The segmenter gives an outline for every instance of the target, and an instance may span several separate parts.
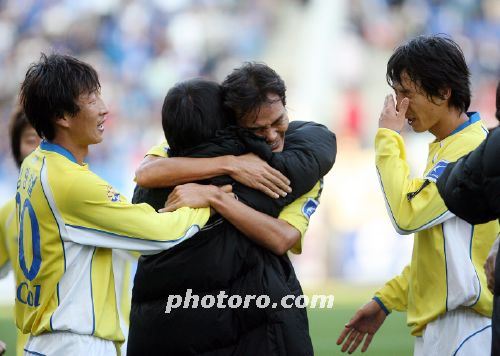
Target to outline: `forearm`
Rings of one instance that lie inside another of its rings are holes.
[[[236,200],[226,194],[219,194],[214,196],[210,203],[212,207],[251,240],[278,255],[284,255],[300,238],[300,232],[295,228],[283,220],[277,219],[257,211]]]
[[[147,156],[136,171],[136,180],[138,185],[147,188],[154,188],[169,187],[195,181],[197,181],[231,173],[231,161],[235,156],[224,156],[209,158],[195,158],[179,157],[165,158],[153,156]]]
[[[376,166],[385,200],[388,208],[388,212],[397,231],[401,234],[407,234],[421,230],[440,223],[452,216],[451,212],[447,214],[447,209],[438,192],[435,183],[421,179],[410,179],[409,167],[406,161],[405,149],[403,140],[396,132],[386,129],[379,129],[375,140],[376,158]]]

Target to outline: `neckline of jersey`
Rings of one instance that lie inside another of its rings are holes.
[[[76,159],[73,155],[73,154],[63,147],[57,144],[48,142],[49,141],[43,140],[40,145],[40,148],[44,150],[54,152],[59,154],[65,157],[71,161],[77,164],[78,164],[77,160]]]
[[[468,120],[460,125],[454,130],[451,133],[448,137],[453,135],[463,130],[467,127],[479,121],[480,121],[480,116],[478,112],[466,112],[467,116],[469,116],[469,120]]]

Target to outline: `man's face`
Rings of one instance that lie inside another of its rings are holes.
[[[395,83],[393,88],[396,94],[397,108],[405,96],[410,99],[408,109],[406,113],[406,119],[415,132],[423,132],[428,131],[438,137],[443,110],[447,108],[447,100],[436,97],[429,98],[419,84],[412,81],[407,73],[404,71],[401,75],[401,83]]]
[[[287,112],[280,98],[277,94],[270,94],[266,95],[270,103],[263,104],[260,108],[253,112],[242,117],[239,121],[239,125],[243,127],[251,130],[258,136],[263,137],[270,146],[273,152],[281,152],[284,147],[285,134],[289,123]]]
[[[92,144],[100,143],[103,140],[104,124],[108,110],[98,92],[87,94],[81,94],[77,101],[80,110],[75,116],[70,118],[72,137],[75,143],[85,146]]]
[[[23,160],[33,151],[37,148],[40,143],[41,139],[37,134],[35,129],[31,125],[27,125],[23,130],[21,134],[20,141],[20,148],[21,160]]]

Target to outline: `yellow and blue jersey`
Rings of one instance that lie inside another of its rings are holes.
[[[483,315],[492,317],[492,296],[487,287],[483,265],[492,244],[498,234],[499,228],[498,221],[480,225],[472,225],[453,215],[447,208],[439,194],[435,182],[448,163],[456,160],[474,149],[485,139],[487,131],[482,124],[478,113],[470,115],[470,119],[442,141],[435,141],[430,144],[427,163],[423,178],[410,179],[403,138],[395,131],[383,128],[379,129],[375,137],[376,166],[389,215],[396,230],[401,234],[415,233],[411,264],[405,268],[402,274],[390,281],[375,294],[375,298],[385,309],[406,310],[408,323],[412,328],[412,335],[421,335],[425,325],[447,311],[462,307],[469,307]]]
[[[13,262],[11,261],[16,261],[18,255],[17,250],[18,243],[16,223],[15,213],[16,209],[15,198],[12,198],[3,205],[0,209],[0,278],[4,278],[12,268]],[[26,344],[29,335],[21,333],[19,329],[17,329],[16,354],[20,356],[24,354],[24,345]]]
[[[5,203],[0,209],[0,278],[5,277],[12,268],[12,261],[17,257],[17,237],[15,213],[16,206],[14,197]]]
[[[318,206],[323,187],[322,179],[320,179],[312,189],[282,209],[278,218],[287,222],[299,231],[301,236],[298,242],[289,251],[295,254],[300,254],[302,250],[303,239],[308,227],[310,218]],[[167,141],[161,143],[152,147],[146,154],[160,157],[167,158],[169,149]]]
[[[22,164],[17,186],[16,203],[16,219],[19,232],[19,253],[14,268],[17,283],[16,292],[16,324],[22,332],[37,335],[48,332],[63,331],[86,335],[90,335],[120,343],[124,340],[120,327],[111,249],[133,250],[145,254],[156,253],[169,248],[193,236],[208,220],[210,213],[208,208],[197,209],[183,208],[171,213],[159,214],[147,204],[133,205],[105,181],[89,170],[88,165],[79,165],[71,153],[60,146],[44,141]]]

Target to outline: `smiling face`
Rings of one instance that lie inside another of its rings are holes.
[[[446,117],[446,113],[448,108],[448,101],[446,98],[432,97],[428,97],[419,84],[412,81],[406,72],[401,72],[401,82],[395,82],[393,88],[396,94],[397,106],[401,103],[402,99],[406,97],[410,99],[408,109],[406,113],[406,119],[415,132],[423,132],[428,131],[439,138],[443,129],[443,124],[442,120]]]
[[[99,143],[103,140],[104,124],[108,110],[101,97],[98,92],[87,94],[81,94],[78,98],[77,103],[80,109],[76,115],[68,118],[71,136],[73,140],[77,145],[86,146]]]
[[[285,134],[289,123],[287,112],[279,96],[275,94],[268,94],[267,96],[269,103],[264,104],[258,109],[242,117],[239,121],[240,126],[250,129],[258,136],[263,137],[270,146],[273,152],[281,152],[284,147]]]

